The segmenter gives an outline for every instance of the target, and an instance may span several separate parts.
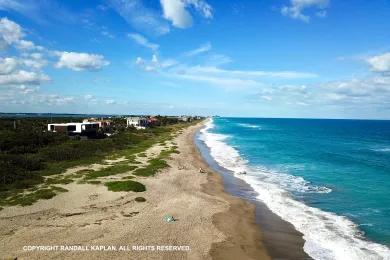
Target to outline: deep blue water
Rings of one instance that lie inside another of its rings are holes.
[[[240,156],[245,159],[250,167],[259,167],[270,174],[277,173],[287,174],[278,177],[281,187],[285,188],[293,198],[310,206],[345,217],[353,221],[369,240],[375,241],[386,245],[390,245],[390,121],[350,120],[285,119],[224,118],[213,118],[214,127],[208,131],[226,136],[225,142],[239,152]],[[302,178],[283,180],[282,176],[289,176],[302,177],[307,183],[302,186],[300,182]]]

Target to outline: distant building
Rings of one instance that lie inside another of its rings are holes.
[[[148,125],[158,125],[159,121],[156,117],[152,116],[151,116],[146,120],[148,121]]]
[[[184,122],[191,122],[192,121],[192,117],[188,116],[180,116],[179,119],[180,120]]]
[[[99,128],[102,128],[110,126],[112,122],[111,120],[105,120],[103,119],[99,120],[95,118],[88,118],[90,119],[85,119],[84,118],[83,123],[91,122],[89,123],[97,123],[99,124]]]
[[[91,135],[96,134],[99,128],[99,124],[97,123],[88,122],[85,122],[81,123],[60,123],[48,124],[48,131],[62,133],[69,135]]]
[[[148,125],[148,119],[145,117],[140,117],[136,116],[138,117],[127,117],[127,126],[130,127],[135,127],[137,129],[145,129]]]

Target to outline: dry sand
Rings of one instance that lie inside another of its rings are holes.
[[[172,141],[176,143],[181,154],[173,154],[169,163],[170,167],[153,177],[136,179],[146,185],[147,191],[142,193],[126,192],[112,192],[102,185],[80,184],[74,183],[61,186],[69,190],[49,200],[39,201],[33,205],[24,207],[8,207],[0,211],[0,259],[44,259],[48,258],[67,259],[233,259],[269,259],[266,249],[263,245],[261,235],[255,221],[254,206],[242,200],[225,193],[220,175],[211,171],[201,158],[193,142],[193,135],[200,125],[188,127]],[[37,246],[39,245],[71,245],[90,246],[116,246],[116,250],[102,251],[24,251],[23,246]],[[165,245],[188,246],[190,251],[163,251],[156,247]],[[157,145],[146,151],[148,156],[158,154],[162,147]],[[167,223],[162,219],[168,214],[174,216],[178,221]],[[154,250],[133,250],[132,246],[144,246]],[[133,199],[139,196],[146,198],[147,202],[137,202]],[[201,166],[208,173],[198,173]],[[112,176],[107,179],[116,179],[122,176]],[[122,251],[119,250],[119,246],[124,246]]]

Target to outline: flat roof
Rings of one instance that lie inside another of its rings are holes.
[[[73,125],[81,124],[83,125],[98,124],[98,122],[78,122],[72,123],[73,122],[69,123],[51,123],[47,125],[51,125],[64,126]]]

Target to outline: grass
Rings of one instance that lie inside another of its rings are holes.
[[[143,176],[151,176],[155,175],[158,171],[165,168],[169,166],[165,160],[158,158],[155,158],[148,160],[148,165],[142,168],[140,168],[136,169],[133,173],[134,175]]]
[[[146,190],[146,187],[141,183],[135,181],[129,180],[125,181],[116,181],[104,183],[106,184],[104,185],[108,187],[108,190],[116,192],[123,191],[127,191],[142,192]]]
[[[137,202],[146,202],[146,199],[143,197],[136,197],[135,200]]]
[[[74,180],[73,181],[70,177],[66,177],[64,178],[47,178],[45,182],[45,183],[50,185],[51,184],[68,184],[73,182]]]
[[[68,192],[68,190],[64,188],[56,186],[51,186],[52,190],[59,192]]]
[[[82,169],[84,170],[80,170],[75,173],[77,174],[81,174],[79,175],[90,173],[94,171],[93,169]]]
[[[131,171],[137,168],[137,166],[132,166],[127,164],[121,163],[100,170],[88,173],[84,178],[85,180],[94,179],[107,176],[115,175]]]
[[[142,168],[140,168],[136,169],[133,173],[134,175],[143,176],[152,176],[156,174],[159,171],[169,166],[166,161],[165,159],[169,159],[172,153],[178,154],[181,153],[177,150],[178,146],[172,146],[170,149],[162,150],[157,158],[149,159],[148,161],[148,165]]]
[[[19,205],[24,206],[31,205],[37,201],[40,200],[53,198],[54,196],[61,192],[64,192],[69,191],[63,188],[55,186],[51,186],[50,188],[45,188],[26,194],[18,194],[7,199],[3,201],[2,200],[2,205],[8,205],[12,206],[15,205]]]

